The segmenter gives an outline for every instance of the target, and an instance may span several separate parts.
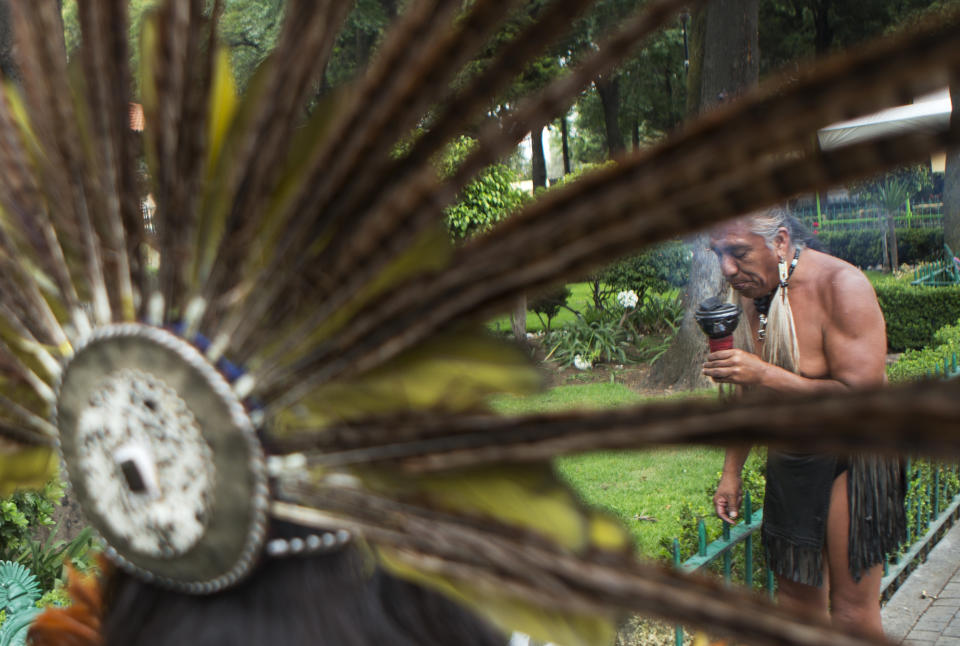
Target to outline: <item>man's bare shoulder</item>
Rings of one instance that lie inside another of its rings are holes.
[[[837,257],[808,248],[804,253],[813,267],[812,278],[818,289],[825,295],[847,292],[851,290],[858,292],[866,291],[873,294],[873,288],[866,276],[859,268]]]
[[[833,314],[832,318],[845,318],[855,313],[866,314],[879,311],[876,295],[872,285],[864,273],[858,268],[843,260],[815,250],[808,250],[817,268],[815,280],[823,303],[827,311]]]

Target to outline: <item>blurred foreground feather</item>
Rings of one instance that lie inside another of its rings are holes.
[[[114,323],[138,321],[173,331],[198,346],[211,364],[242,363],[232,388],[246,404],[274,456],[274,516],[320,527],[345,527],[365,538],[387,566],[469,604],[502,626],[568,645],[604,643],[622,612],[642,612],[760,644],[861,644],[810,617],[796,617],[749,595],[633,560],[620,527],[576,501],[547,466],[551,457],[570,452],[683,443],[768,443],[831,450],[960,454],[958,385],[942,384],[821,398],[753,402],[730,408],[704,404],[652,406],[633,410],[515,418],[486,416],[482,401],[491,391],[536,389],[538,375],[515,350],[478,332],[484,317],[507,306],[516,295],[578,275],[623,253],[818,189],[911,161],[960,142],[960,120],[942,133],[898,135],[825,153],[809,147],[817,127],[884,107],[960,78],[958,15],[821,64],[788,84],[771,84],[691,124],[663,142],[540,198],[492,233],[452,251],[440,226],[443,209],[481,168],[509,152],[523,134],[563,110],[590,80],[613,66],[688,2],[655,0],[568,75],[521,103],[505,125],[483,127],[476,148],[451,178],[438,179],[430,162],[589,1],[555,2],[518,39],[503,46],[487,69],[451,90],[461,67],[486,44],[516,2],[477,0],[462,14],[459,0],[415,0],[397,23],[365,76],[318,107],[303,128],[297,121],[311,84],[327,61],[348,2],[291,0],[278,47],[238,98],[215,29],[218,6],[208,15],[201,0],[165,0],[144,27],[141,64],[145,151],[157,208],[150,231],[141,219],[133,174],[138,145],[125,127],[129,98],[124,0],[80,3],[83,47],[67,65],[54,0],[13,3],[25,82],[21,89],[8,88],[0,102],[0,347],[3,355],[0,432],[19,445],[36,444],[15,461],[5,451],[0,471],[7,487],[30,482],[49,467],[57,384],[65,361],[99,329]],[[418,124],[426,127],[401,156],[393,154]]]

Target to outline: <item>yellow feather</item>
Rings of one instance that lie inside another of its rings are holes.
[[[305,398],[302,406],[283,411],[276,419],[271,431],[278,435],[294,433],[299,429],[312,431],[335,422],[392,413],[422,410],[438,410],[453,412],[476,410],[484,405],[488,395],[503,392],[526,394],[538,390],[542,384],[541,376],[522,351],[511,345],[480,332],[449,334],[429,340],[377,369],[352,380],[333,383],[319,387]]]
[[[591,524],[578,499],[556,476],[548,464],[502,465],[419,475],[391,472],[382,468],[372,472],[363,471],[358,474],[367,486],[379,494],[399,499],[411,498],[428,507],[472,517],[491,519],[540,535],[573,552],[580,552],[588,548],[591,537]]]
[[[226,49],[220,48],[216,54],[210,100],[208,164],[208,168],[212,168],[220,156],[228,130],[237,109],[237,91],[229,55]]]
[[[29,448],[19,448],[12,451],[0,450],[0,497],[7,497],[17,489],[30,488],[42,488],[58,471],[58,459],[55,451],[47,447],[31,447]]]
[[[589,532],[591,545],[606,551],[626,551],[632,549],[632,543],[629,535],[620,523],[600,511],[592,511]]]
[[[536,605],[505,592],[462,580],[456,580],[426,572],[422,567],[408,563],[405,555],[401,552],[380,548],[378,554],[381,563],[396,576],[430,587],[467,606],[506,633],[517,631],[527,634],[536,641],[553,643],[559,646],[601,646],[613,643],[616,632],[614,617],[549,609]]]
[[[306,334],[303,341],[297,345],[282,358],[281,362],[293,362],[350,322],[360,309],[401,281],[426,271],[442,269],[448,262],[452,252],[449,236],[445,228],[438,226],[427,231],[414,243],[367,284],[354,297]],[[303,317],[293,317],[293,321],[277,333],[277,338],[287,338],[295,335],[298,328],[303,327]],[[276,347],[268,345],[259,356],[270,356],[276,351]],[[324,243],[327,238],[320,238]]]

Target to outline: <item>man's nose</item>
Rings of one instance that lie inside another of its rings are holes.
[[[720,257],[720,267],[723,275],[728,278],[734,276],[739,270],[737,263],[731,256],[725,254]]]

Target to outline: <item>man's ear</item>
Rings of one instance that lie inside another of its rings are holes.
[[[792,241],[791,240],[790,234],[786,227],[780,227],[774,237],[772,242],[777,253],[782,256],[786,256],[790,247]]]

